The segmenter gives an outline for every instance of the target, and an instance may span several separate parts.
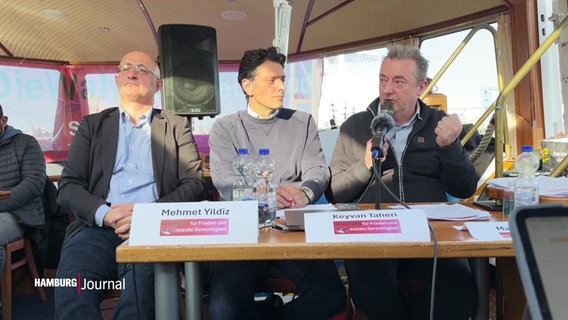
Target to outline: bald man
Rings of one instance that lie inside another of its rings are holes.
[[[118,107],[110,108],[84,118],[73,140],[59,184],[58,197],[59,204],[74,214],[75,219],[68,228],[57,275],[61,279],[79,279],[77,286],[82,287],[85,280],[95,285],[108,281],[119,281],[124,285],[119,302],[115,309],[114,319],[154,319],[154,285],[152,264],[120,264],[116,262],[115,248],[129,237],[134,203],[169,202],[187,202],[204,200],[206,195],[198,151],[188,119],[153,108],[155,95],[162,87],[158,64],[144,52],[128,52],[120,62],[115,79],[120,98]],[[55,289],[55,303],[56,319],[101,319],[100,302],[103,291],[82,288],[78,295],[78,287],[62,286]]]

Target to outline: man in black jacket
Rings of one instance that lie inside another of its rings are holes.
[[[478,179],[474,168],[458,138],[463,127],[457,115],[447,115],[442,111],[431,108],[418,99],[427,86],[426,78],[428,62],[415,47],[393,45],[384,59],[380,71],[379,98],[373,101],[365,111],[353,115],[342,125],[330,165],[332,177],[330,187],[326,195],[330,202],[345,203],[351,202],[374,203],[377,183],[373,179],[372,139],[371,122],[384,105],[392,105],[392,118],[395,125],[386,132],[381,168],[381,178],[392,192],[404,202],[447,202],[447,193],[455,197],[464,198],[471,196],[475,191]],[[380,260],[346,260],[345,264],[351,293],[355,306],[366,314],[369,319],[428,319],[430,311],[430,291],[432,275],[432,259],[384,259]],[[477,305],[477,291],[466,259],[439,259],[437,272],[434,311],[434,319],[469,319]],[[414,292],[404,292],[398,285],[398,278],[420,279],[421,288]],[[381,202],[397,202],[382,186],[381,191]]]

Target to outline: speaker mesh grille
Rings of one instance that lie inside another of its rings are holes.
[[[219,98],[218,66],[216,46],[216,36],[215,31],[212,27],[189,25],[164,25],[159,28],[160,58],[161,69],[164,81],[164,86],[162,92],[164,110],[186,116],[213,116],[220,113]]]

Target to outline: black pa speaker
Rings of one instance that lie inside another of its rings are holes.
[[[163,109],[172,113],[184,116],[214,116],[220,114],[220,103],[216,32],[213,27],[194,25],[163,25],[158,28],[159,38],[159,60],[162,78],[164,82],[162,92]]]

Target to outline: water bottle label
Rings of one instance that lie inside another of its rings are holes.
[[[531,188],[524,187],[522,188],[517,188],[515,193],[514,196],[514,205],[515,207],[519,206],[537,205],[539,202],[538,193],[538,189],[533,187]]]
[[[258,211],[260,215],[262,213],[265,214],[269,211],[269,207],[267,202],[259,202],[258,205]]]
[[[275,214],[271,214],[270,208],[269,207],[269,203],[265,202],[259,202],[258,207],[258,215],[259,227],[268,227],[273,225],[275,221]],[[275,213],[275,210],[274,212],[271,213]]]
[[[233,191],[233,201],[248,201],[255,200],[254,195],[252,189],[242,189],[234,188]]]

